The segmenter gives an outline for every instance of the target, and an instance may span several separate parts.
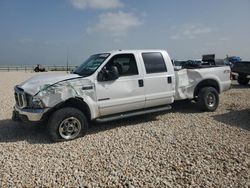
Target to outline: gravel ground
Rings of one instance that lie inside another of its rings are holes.
[[[93,124],[86,136],[73,141],[60,143],[51,143],[48,138],[43,126],[15,123],[10,120],[12,108],[14,103],[13,92],[13,86],[30,77],[35,73],[14,72],[6,73],[1,72],[0,87],[0,187],[81,187],[85,186],[90,187],[250,187],[250,99],[250,86],[242,87],[233,82],[231,90],[220,95],[220,105],[216,112],[210,113],[200,113],[192,102],[178,102],[173,105],[173,110],[156,115],[147,115],[110,123],[98,124]]]

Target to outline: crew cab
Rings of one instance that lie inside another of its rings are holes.
[[[118,50],[114,51],[96,54],[91,56],[71,74],[50,74],[46,73],[35,76],[22,83],[14,87],[16,104],[15,103],[12,119],[16,121],[46,121],[51,139],[55,141],[66,140],[71,140],[85,134],[88,128],[89,123],[93,121],[104,122],[137,115],[163,111],[171,109],[171,105],[175,100],[190,99],[194,99],[201,110],[206,111],[215,111],[219,103],[219,94],[229,89],[231,84],[230,77],[230,67],[226,66],[216,66],[193,68],[186,68],[175,70],[170,58],[167,52],[163,50]]]

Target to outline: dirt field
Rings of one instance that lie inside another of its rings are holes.
[[[200,112],[193,103],[187,101],[175,103],[171,111],[157,115],[150,115],[137,117],[110,123],[100,124],[92,123],[89,132],[86,136],[70,142],[51,143],[43,126],[15,123],[10,120],[14,103],[13,86],[36,74],[35,73],[15,72],[0,72],[0,187],[81,187],[85,186],[90,187],[173,187],[250,187],[250,86],[243,87],[234,82],[231,90],[220,95],[220,105],[216,112],[210,113]]]

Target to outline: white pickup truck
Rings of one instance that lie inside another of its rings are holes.
[[[171,109],[171,105],[175,100],[190,99],[194,99],[202,111],[214,111],[218,107],[219,101],[219,93],[229,89],[231,85],[230,74],[230,67],[226,66],[216,66],[204,68],[186,69],[175,70],[170,58],[167,52],[163,50],[119,50],[97,54],[91,56],[71,74],[41,74],[33,77],[22,83],[14,87],[16,104],[15,103],[12,119],[16,121],[46,121],[48,126],[49,133],[51,138],[56,141],[63,140],[72,140],[86,133],[89,123],[94,120],[101,122],[114,120],[131,116],[162,111]]]

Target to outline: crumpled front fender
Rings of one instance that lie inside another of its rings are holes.
[[[43,103],[45,107],[51,108],[60,103],[67,100],[67,99],[75,97],[80,97],[84,99],[89,100],[95,101],[96,98],[94,90],[94,85],[90,80],[83,78],[79,79],[75,79],[63,81],[50,86],[42,90],[34,96],[42,100]]]

